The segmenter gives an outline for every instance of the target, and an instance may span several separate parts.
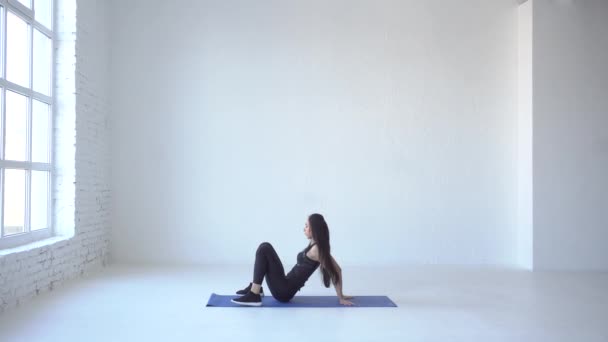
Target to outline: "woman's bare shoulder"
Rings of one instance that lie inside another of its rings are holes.
[[[318,250],[317,245],[313,245],[307,253],[307,256],[311,259],[318,262],[319,260]]]

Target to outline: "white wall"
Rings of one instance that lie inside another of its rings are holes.
[[[517,245],[518,265],[526,269],[533,269],[533,214],[532,149],[532,109],[533,97],[532,88],[533,84],[532,73],[533,58],[532,54],[533,46],[532,33],[533,11],[533,0],[529,0],[518,7],[518,100],[517,130],[518,144],[518,168],[517,172],[518,182],[517,213],[518,241]]]
[[[116,1],[112,25],[113,172],[113,256],[117,261],[146,262],[251,263],[258,242],[272,241],[288,265],[306,243],[302,231],[306,215],[313,212],[323,212],[331,228],[334,253],[345,264],[445,263],[514,265],[518,262],[517,245],[517,1],[423,1],[187,1]]]
[[[608,2],[599,0],[573,1],[534,0],[533,38],[534,42],[533,88],[534,152],[534,269],[595,269],[608,270],[608,214],[608,67]]]
[[[56,52],[59,59],[55,76],[55,93],[59,95],[55,125],[54,162],[57,168],[53,198],[54,207],[53,220],[57,232],[63,236],[16,248],[0,250],[0,313],[15,307],[37,295],[54,289],[69,279],[88,273],[107,263],[109,254],[110,220],[110,184],[108,100],[108,51],[107,6],[104,0],[58,0],[54,2],[62,14],[56,21],[58,42]]]

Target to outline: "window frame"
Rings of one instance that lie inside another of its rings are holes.
[[[0,112],[0,250],[19,246],[54,236],[53,216],[54,166],[53,160],[54,146],[55,94],[55,55],[56,37],[54,32],[56,11],[56,0],[51,0],[51,29],[35,20],[35,0],[31,0],[31,9],[16,0],[0,0],[0,25],[2,25],[0,40],[0,101],[1,105]],[[7,42],[7,17],[9,11],[28,24],[29,88],[6,80]],[[4,160],[6,121],[6,91],[11,91],[27,97],[26,136],[26,152],[28,161],[20,161]],[[24,232],[4,236],[4,209],[5,169],[25,170],[25,203]],[[32,162],[32,133],[33,103],[34,99],[49,105],[48,138],[48,163]],[[44,94],[34,91],[34,33],[35,29],[50,39],[51,56],[49,95]],[[31,231],[31,191],[32,171],[49,171],[47,202],[47,228]]]

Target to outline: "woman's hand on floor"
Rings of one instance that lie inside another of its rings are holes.
[[[354,303],[346,299],[351,299],[354,297],[350,296],[343,296],[343,298],[340,298],[339,301],[341,305],[351,306],[355,304]]]

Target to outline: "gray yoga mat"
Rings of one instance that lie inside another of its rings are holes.
[[[337,296],[296,296],[286,303],[280,302],[271,296],[264,296],[262,299],[262,307],[281,308],[293,308],[297,307],[312,308],[347,307],[398,307],[393,301],[386,296],[356,296],[351,300],[355,306],[345,306],[340,304]],[[248,306],[243,306],[231,302],[231,300],[240,296],[230,295],[220,295],[212,293],[206,306],[209,307],[239,307],[243,308]]]

